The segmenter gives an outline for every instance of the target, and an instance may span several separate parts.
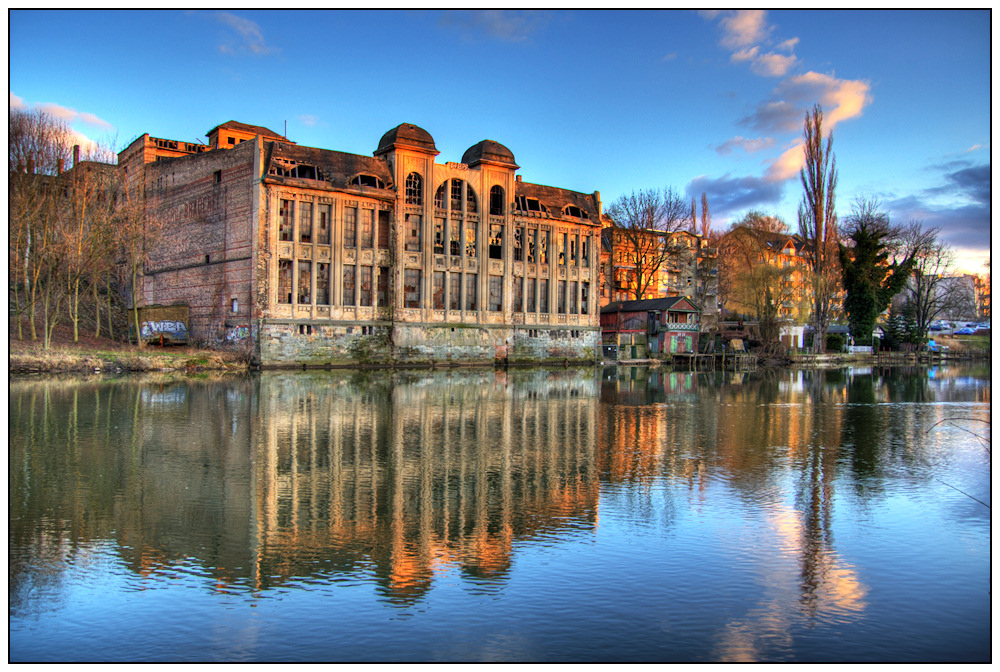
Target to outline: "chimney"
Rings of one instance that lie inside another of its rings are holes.
[[[515,178],[516,182],[520,183],[522,180],[522,176],[519,174],[515,176]]]
[[[57,158],[57,175],[61,175],[63,171],[64,165],[64,160],[63,158],[59,158],[58,160]]]
[[[80,145],[73,145],[73,167],[78,166],[80,159]]]

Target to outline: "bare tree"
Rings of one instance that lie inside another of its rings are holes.
[[[811,277],[813,301],[812,323],[815,329],[813,344],[814,352],[822,352],[826,332],[831,320],[834,302],[840,290],[839,280],[837,218],[835,212],[835,194],[838,178],[835,159],[832,149],[832,132],[827,135],[825,147],[823,141],[823,113],[820,105],[815,105],[811,113],[806,113],[804,127],[805,166],[799,172],[804,191],[798,214],[799,233],[808,244],[806,251]]]
[[[938,229],[924,230],[920,222],[912,222],[903,233],[904,240],[917,250],[912,274],[901,294],[905,308],[914,316],[920,338],[925,336],[932,322],[942,316],[961,315],[970,315],[974,313],[974,288],[962,282],[963,278],[951,277],[955,255],[951,246],[937,238]]]
[[[704,191],[701,196],[702,211],[701,220],[701,234],[703,238],[707,240],[709,238],[711,230],[711,217],[708,205],[707,195]]]
[[[612,279],[616,284],[625,285],[625,289],[637,299],[656,294],[658,277],[661,267],[670,259],[682,253],[685,248],[674,243],[669,234],[682,230],[690,224],[690,216],[685,202],[671,186],[661,192],[654,190],[635,191],[618,199],[608,207],[606,213],[613,223],[610,234],[611,254],[616,272],[627,275],[629,280],[622,282]]]

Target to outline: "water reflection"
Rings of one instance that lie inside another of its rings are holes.
[[[942,367],[901,372],[866,369],[739,374],[619,368],[600,370],[419,372],[390,374],[345,372],[272,372],[240,378],[203,379],[163,376],[85,381],[15,380],[10,383],[10,614],[18,623],[67,606],[82,568],[122,578],[126,591],[151,591],[182,579],[200,591],[253,603],[340,586],[369,586],[380,605],[406,614],[457,582],[471,595],[498,598],[514,583],[519,558],[585,541],[604,567],[588,575],[569,565],[558,574],[574,578],[578,610],[600,600],[641,602],[647,592],[662,604],[697,604],[685,617],[704,624],[686,649],[648,638],[631,642],[649,617],[640,610],[618,624],[592,622],[630,645],[621,649],[654,659],[801,660],[803,631],[839,632],[873,617],[873,568],[844,552],[845,536],[864,519],[858,511],[939,483],[945,450],[969,435],[968,418],[989,420],[989,371]],[[602,548],[602,530],[622,530],[645,572],[616,595],[623,550]],[[661,579],[665,554],[689,577],[706,565],[723,565],[719,586]],[[989,504],[988,478],[955,484]],[[519,610],[531,628],[547,628],[551,613],[532,621],[530,611]],[[955,512],[957,522],[988,520],[986,512]]]

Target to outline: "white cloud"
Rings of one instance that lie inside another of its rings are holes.
[[[795,37],[780,43],[776,47],[777,49],[785,51],[792,51],[799,41],[800,41],[798,37]]]
[[[79,112],[73,109],[54,103],[36,103],[29,106],[23,99],[10,92],[10,109],[24,110],[29,109],[37,110],[68,125],[78,122],[107,131],[115,129],[112,124],[89,112]]]
[[[319,122],[319,118],[317,116],[309,114],[304,114],[297,117],[305,126],[312,127],[316,126]]]
[[[550,20],[550,15],[547,11],[527,10],[446,10],[439,19],[439,25],[458,28],[462,32],[465,39],[472,39],[481,33],[492,39],[517,42],[526,40],[530,35],[544,28]]]
[[[25,109],[26,106],[23,99],[11,92],[9,94],[9,109],[18,110]]]
[[[719,22],[724,32],[720,44],[728,48],[735,49],[759,43],[766,38],[771,29],[766,22],[766,12],[762,10],[737,10],[724,16]]]
[[[841,121],[860,116],[863,110],[871,101],[870,84],[862,80],[842,80],[830,75],[810,71],[805,74],[791,77],[781,82],[775,90],[776,97],[801,102],[803,109],[808,109],[816,102],[824,108],[824,129],[831,130]]]
[[[239,51],[246,51],[256,55],[266,55],[274,53],[280,53],[280,49],[275,48],[266,44],[261,27],[255,22],[228,12],[217,12],[216,17],[220,22],[233,29],[239,36],[241,43],[235,46],[230,43],[219,45],[219,52],[226,54],[234,55]]]
[[[747,49],[740,50],[731,54],[731,62],[737,62],[750,61],[752,71],[756,74],[763,76],[779,77],[785,75],[797,61],[797,57],[793,55],[787,56],[771,52],[762,54],[757,46]]]

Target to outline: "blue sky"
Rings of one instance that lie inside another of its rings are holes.
[[[991,103],[989,11],[486,11],[10,11],[10,107],[43,109],[68,121],[79,135],[123,147],[140,134],[204,143],[207,130],[230,119],[268,127],[302,144],[371,156],[383,132],[403,122],[418,124],[433,135],[442,161],[460,161],[465,149],[486,138],[511,148],[525,180],[587,192],[600,191],[605,206],[632,190],[673,186],[689,199],[707,192],[714,228],[721,229],[752,207],[779,216],[794,229],[802,192],[797,173],[804,112],[818,102],[832,131],[839,174],[838,212],[843,218],[858,195],[878,197],[896,221],[937,226],[959,255],[958,268],[979,273],[990,254]]]

